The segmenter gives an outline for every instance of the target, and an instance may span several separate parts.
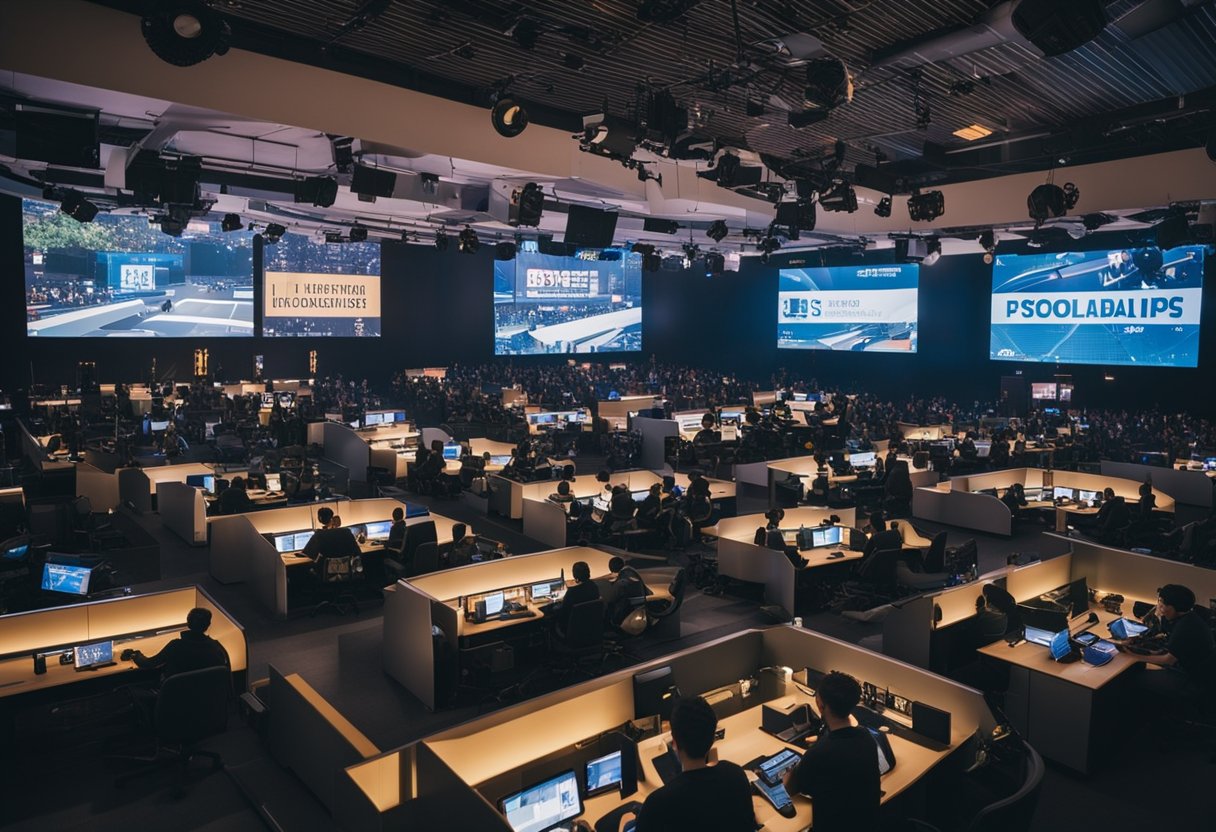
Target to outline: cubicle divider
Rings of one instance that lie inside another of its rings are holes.
[[[346,425],[335,422],[325,422],[323,429],[324,438],[323,443],[325,458],[347,468],[351,480],[358,482],[365,482],[367,468],[372,464],[370,447],[364,437],[358,432]]]
[[[625,430],[628,426],[629,414],[662,406],[663,401],[662,397],[647,395],[638,395],[634,396],[623,396],[617,399],[597,401],[595,416],[606,421],[610,430]]]
[[[1195,592],[1197,604],[1208,607],[1216,597],[1216,570],[1105,546],[1086,541],[1051,534],[1047,535],[1072,546],[1072,577],[1086,576],[1089,588],[1098,590],[1100,595],[1114,593],[1123,595],[1127,599],[1152,603],[1156,601],[1157,589],[1166,584],[1182,584]]]
[[[641,435],[640,463],[647,469],[660,469],[666,465],[665,452],[665,444],[667,437],[679,436],[679,424],[674,420],[637,416],[632,421],[632,429]]]
[[[184,483],[190,475],[209,475],[226,476],[212,466],[196,463],[187,463],[178,465],[170,465],[120,469],[117,473],[119,496],[121,503],[137,513],[144,514],[152,512],[158,508],[157,494],[160,484],[168,482]]]
[[[86,462],[78,462],[76,466],[76,496],[88,498],[93,512],[105,512],[119,508],[120,502],[118,476],[116,472],[106,472]]]
[[[776,484],[793,475],[803,478],[804,486],[808,489],[818,473],[819,466],[813,455],[806,455],[770,461],[766,463],[766,479],[765,484],[768,489],[770,506],[776,506]],[[934,486],[938,481],[938,473],[930,468],[914,469],[910,457],[900,457],[908,466],[913,488]],[[848,484],[854,487],[870,484],[881,486],[882,480],[860,480],[854,475],[838,477],[829,465],[827,469],[830,485]],[[882,453],[876,444],[875,454]]]
[[[202,488],[175,481],[160,482],[157,488],[157,506],[163,525],[194,547],[208,544],[208,536],[207,506]]]
[[[1102,460],[1100,464],[1100,471],[1102,475],[1142,482],[1151,480],[1154,486],[1180,503],[1208,508],[1213,506],[1213,493],[1216,488],[1216,476],[1201,470],[1188,470],[1171,467],[1149,466],[1133,463]]]

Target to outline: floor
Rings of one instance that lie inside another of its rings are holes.
[[[0,828],[19,830],[71,829],[224,830],[276,828],[287,830],[333,829],[324,811],[292,776],[270,761],[258,736],[234,717],[232,730],[212,743],[225,756],[226,774],[197,778],[183,799],[171,799],[161,780],[115,790],[112,777],[122,769],[104,756],[126,723],[119,717],[80,734],[0,755]],[[251,601],[243,587],[219,585],[207,573],[207,548],[191,548],[162,528],[156,515],[138,518],[162,544],[162,581],[139,587],[144,591],[199,583],[246,628],[250,644],[250,679],[264,678],[269,663],[286,673],[298,672],[382,749],[408,743],[500,705],[497,701],[471,703],[457,709],[431,713],[381,671],[381,616],[378,608],[365,609],[356,618],[332,616],[275,621]],[[1127,760],[1086,779],[1050,764],[1033,830],[1047,830],[1114,825],[1133,828],[1143,824],[1205,828],[1201,820],[1216,816],[1216,793],[1203,787],[1216,773],[1209,761],[1211,744],[1200,736],[1156,737],[1130,725]],[[714,596],[692,591],[686,600],[683,638],[662,644],[639,643],[607,669],[642,661],[735,631],[769,624],[753,599],[728,595]],[[1041,536],[1041,527],[1030,526],[1008,539],[977,534],[981,574],[1002,565],[1011,554],[1049,557],[1062,551],[1062,542]],[[544,548],[524,537],[514,523],[487,518],[477,498],[469,496],[435,503],[432,510],[473,525],[482,534],[505,541],[515,554]],[[805,615],[804,626],[853,642],[871,639],[881,628],[821,612]],[[765,492],[744,487],[739,496],[739,514],[764,510]],[[947,528],[949,545],[958,545],[972,533]]]

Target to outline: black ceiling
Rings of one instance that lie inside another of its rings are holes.
[[[235,46],[373,77],[460,100],[488,105],[488,93],[509,79],[511,93],[528,102],[533,121],[574,130],[581,115],[602,110],[624,116],[641,81],[668,88],[688,110],[700,131],[724,143],[763,153],[782,163],[814,169],[840,139],[846,143],[845,169],[863,165],[859,178],[888,190],[1029,170],[1199,145],[1212,127],[1216,60],[1216,11],[1209,2],[1136,39],[1112,25],[1082,47],[1054,58],[1039,58],[1024,46],[1008,43],[917,70],[872,68],[874,54],[940,30],[970,24],[997,3],[970,0],[737,0],[739,39],[734,29],[731,0],[694,0],[686,13],[669,23],[639,22],[637,0],[531,0],[523,3],[486,0],[215,0],[211,5],[231,20]],[[801,108],[804,71],[777,67],[750,45],[797,30],[813,34],[858,77],[855,96],[823,122],[800,130],[789,127],[782,108]],[[977,151],[951,132],[977,122],[995,130]],[[1115,0],[1105,10],[1112,21],[1140,6],[1139,0]],[[515,26],[536,36],[529,50],[508,32]],[[106,5],[137,11],[143,5],[135,0],[100,0]],[[361,26],[356,14],[367,7],[388,7]],[[918,126],[916,98],[929,113],[928,125]],[[748,101],[765,104],[763,115],[747,116]],[[1152,0],[1160,5],[1190,6],[1185,0]],[[737,62],[739,44],[747,60]]]

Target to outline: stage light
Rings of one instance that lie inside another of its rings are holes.
[[[1050,218],[1056,218],[1064,216],[1067,212],[1076,205],[1079,199],[1079,189],[1072,183],[1066,183],[1063,188],[1051,183],[1045,183],[1034,188],[1027,199],[1028,215],[1039,224]]]
[[[332,177],[309,177],[295,182],[294,201],[298,203],[310,203],[318,207],[332,207],[336,200],[338,188],[337,180]]]
[[[874,212],[877,216],[884,218],[890,217],[892,212],[892,200],[890,196],[884,196],[875,207]]]
[[[818,203],[825,211],[834,212],[846,212],[851,213],[857,211],[858,205],[855,191],[850,183],[843,181],[833,183],[828,189],[820,193]]]
[[[351,227],[349,233],[349,242],[365,242],[368,237],[368,228],[357,223]]]
[[[544,194],[543,187],[534,182],[530,182],[512,194],[512,203],[509,213],[509,223],[514,226],[527,226],[534,227],[538,226],[543,212]]]
[[[515,259],[517,252],[517,247],[515,243],[511,242],[498,242],[495,247],[495,259],[499,261],[509,261]]]
[[[458,244],[458,250],[462,253],[474,253],[478,251],[480,244],[476,233],[471,227],[466,225],[464,229],[460,231],[457,238]]]
[[[928,222],[936,219],[944,214],[944,194],[940,191],[930,191],[922,193],[918,191],[909,196],[908,209],[911,220],[919,222]]]
[[[715,252],[711,252],[706,254],[704,258],[706,274],[708,276],[721,274],[724,270],[725,266],[725,259],[722,254]]]
[[[512,138],[521,134],[528,125],[529,121],[526,109],[509,95],[498,98],[491,111],[491,119],[494,129],[503,137]]]
[[[167,4],[157,4],[161,7],[144,15],[141,21],[142,34],[150,49],[159,57],[168,63],[183,67],[195,65],[215,55],[224,55],[230,47],[231,30],[227,22],[208,6],[198,0],[182,0]]]
[[[824,110],[830,110],[852,100],[853,91],[852,79],[844,62],[836,58],[825,57],[807,62],[806,70],[807,85],[804,90],[806,105]]]
[[[523,50],[533,50],[541,33],[536,21],[527,17],[522,17],[512,26],[508,33]]]
[[[623,162],[631,159],[638,145],[638,131],[635,125],[627,120],[599,113],[583,117],[583,129],[579,142],[579,150]]]
[[[926,252],[921,262],[925,266],[932,266],[939,260],[942,254],[942,248],[940,240],[934,237],[926,239]]]
[[[341,173],[350,173],[354,163],[353,150],[353,139],[349,137],[337,137],[331,139],[331,146],[336,170]]]
[[[719,243],[729,234],[729,230],[726,224],[723,220],[717,220],[710,225],[706,232],[707,236],[712,239],[715,243]]]
[[[244,224],[239,214],[233,213],[226,213],[221,220],[221,228],[224,233],[242,230]]]
[[[286,228],[281,224],[269,223],[262,235],[264,242],[271,244],[277,243],[286,232]]]
[[[99,210],[97,206],[88,200],[79,192],[72,190],[64,191],[60,207],[61,211],[81,223],[88,223],[93,221]]]
[[[985,252],[983,258],[985,264],[992,264],[997,242],[996,236],[993,230],[984,231],[979,237],[978,242]]]
[[[449,244],[449,239],[442,228],[436,231],[434,243],[435,248],[439,251],[446,251]]]

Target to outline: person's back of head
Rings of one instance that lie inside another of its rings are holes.
[[[404,520],[404,511],[401,507],[393,508],[392,515],[392,519],[395,523]]]
[[[596,476],[596,480],[601,483],[608,483],[611,476],[610,472],[606,469],[601,469]]]
[[[871,526],[875,532],[880,532],[886,530],[886,523],[884,518],[882,512],[873,512],[870,517],[870,522]]]
[[[239,491],[245,491],[247,488],[246,480],[242,477],[236,475],[230,483],[230,487]]]
[[[673,742],[679,752],[693,760],[706,760],[713,744],[717,726],[717,718],[711,706],[699,696],[680,697],[673,705],[670,722]]]
[[[569,496],[570,492],[570,485],[569,481],[563,480],[557,484],[557,493],[562,496]]]
[[[205,633],[208,629],[212,620],[212,614],[210,610],[203,608],[194,608],[189,611],[186,621],[188,629],[192,632],[199,633]]]
[[[336,529],[342,527],[342,518],[335,513],[330,522],[329,527]]]
[[[777,528],[784,517],[784,511],[780,508],[772,508],[765,515],[769,528]]]
[[[837,671],[832,671],[821,679],[816,689],[816,693],[822,708],[830,711],[831,715],[841,720],[847,719],[859,702],[861,697],[861,687],[853,676]]]
[[[1106,487],[1103,492],[1104,500],[1112,500],[1116,496],[1114,489],[1110,487]]]
[[[625,566],[625,560],[619,556],[613,556],[609,562],[609,571],[614,574],[619,574]]]
[[[1191,611],[1195,604],[1195,594],[1190,588],[1179,584],[1168,584],[1158,588],[1158,597],[1162,605],[1174,608],[1176,614],[1181,615]]]
[[[321,507],[317,513],[317,519],[322,528],[328,528],[333,520],[334,514],[333,510],[327,507]]]
[[[578,561],[573,564],[572,569],[572,574],[575,580],[579,583],[584,583],[590,580],[591,577],[590,568],[587,562],[583,561]]]

